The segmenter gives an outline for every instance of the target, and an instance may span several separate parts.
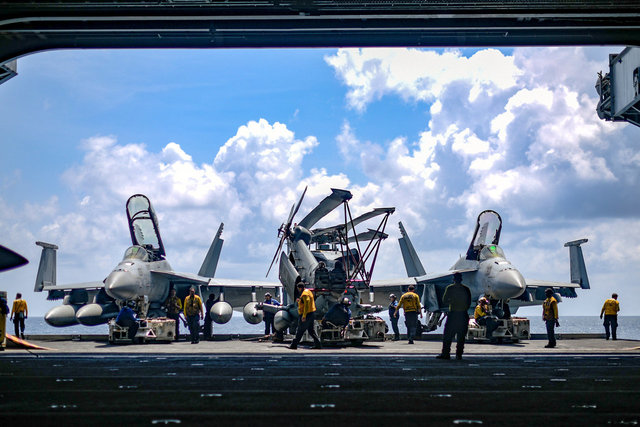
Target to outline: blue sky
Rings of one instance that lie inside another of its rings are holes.
[[[310,188],[302,210],[311,208],[334,187],[351,189],[355,212],[387,205],[397,206],[377,269],[377,279],[404,275],[396,241],[398,221],[402,219],[429,272],[448,269],[468,244],[477,214],[484,209],[497,209],[504,221],[501,247],[527,278],[568,281],[568,257],[563,242],[584,237],[591,239],[584,249],[593,289],[560,306],[566,315],[598,314],[603,298],[618,290],[624,314],[640,314],[640,299],[633,283],[640,271],[640,243],[638,183],[640,176],[639,128],[600,121],[595,114],[595,72],[606,69],[608,55],[623,48],[520,48],[510,49],[419,50],[415,49],[313,49],[52,51],[20,58],[17,77],[1,85],[0,229],[1,243],[27,256],[31,262],[27,267],[0,275],[0,289],[25,292],[34,313],[42,314],[55,304],[32,291],[39,255],[36,239],[59,244],[58,282],[63,283],[102,280],[119,260],[129,243],[123,205],[135,191],[147,194],[157,210],[169,261],[176,271],[196,272],[220,221],[225,221],[225,241],[219,277],[262,279],[277,243],[276,230],[306,184]]]

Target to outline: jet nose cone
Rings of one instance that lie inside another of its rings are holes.
[[[525,280],[519,271],[514,269],[508,269],[500,272],[497,277],[495,289],[494,289],[497,299],[515,298],[521,295],[524,291],[526,287],[526,283]]]
[[[108,277],[105,280],[105,290],[107,294],[113,298],[120,300],[127,300],[134,299],[137,295],[138,287],[134,275],[126,271],[118,270],[110,273]]]

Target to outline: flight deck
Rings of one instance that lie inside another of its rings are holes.
[[[187,425],[214,423],[218,425],[374,425],[544,425],[638,425],[640,421],[640,341],[628,340],[606,341],[601,338],[559,339],[556,349],[545,349],[546,340],[534,339],[514,344],[467,344],[463,361],[445,361],[434,359],[442,344],[434,338],[408,345],[406,341],[368,343],[355,347],[289,350],[285,344],[260,341],[258,337],[244,336],[191,345],[187,340],[168,344],[109,345],[105,337],[77,337],[73,340],[56,340],[33,337],[30,342],[53,350],[29,350],[10,348],[0,354],[0,374],[3,384],[0,403],[1,416],[10,426],[26,420],[33,425]]]

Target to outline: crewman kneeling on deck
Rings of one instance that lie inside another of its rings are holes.
[[[493,342],[494,340],[492,335],[495,330],[498,326],[498,323],[494,316],[493,316],[487,298],[481,297],[475,309],[474,314],[474,318],[477,323],[481,326],[485,326],[486,330],[486,338],[491,340]]]
[[[127,305],[123,306],[118,315],[116,319],[116,324],[121,327],[125,327],[128,328],[128,338],[133,340],[139,328],[139,323],[133,308],[135,308],[135,301],[128,301]]]
[[[603,306],[600,315],[601,320],[604,314],[604,322],[603,324],[605,328],[606,340],[609,340],[611,334],[613,340],[617,340],[617,315],[620,310],[619,303],[617,300],[618,296],[616,293],[613,293],[611,298],[606,300]]]
[[[180,299],[176,296],[176,292],[175,288],[171,288],[170,295],[166,300],[164,305],[167,313],[167,317],[175,321],[175,334],[174,339],[177,340],[179,339],[179,335],[180,329],[179,330],[180,317],[180,313],[182,310],[182,303]]]
[[[340,302],[333,305],[325,315],[322,319],[322,328],[332,328],[331,324],[337,327],[346,327],[349,323],[351,316],[351,311],[349,307],[351,305],[351,301],[347,297],[343,297]]]
[[[305,285],[304,282],[298,282],[296,287],[300,296],[298,300],[298,312],[299,316],[297,329],[295,337],[289,348],[292,349],[296,349],[305,331],[308,331],[310,336],[313,338],[315,344],[315,348],[319,349],[323,347],[315,331],[315,322],[316,308],[313,294],[309,289],[305,289]]]

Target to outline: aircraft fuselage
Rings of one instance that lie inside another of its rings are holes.
[[[169,289],[168,282],[164,283],[152,283],[151,276],[151,271],[171,271],[171,267],[167,260],[153,261],[146,261],[135,259],[125,259],[118,264],[105,280],[105,290],[108,295],[116,300],[132,300],[141,296],[147,296],[150,303],[161,303],[165,301],[168,295]]]
[[[475,271],[465,273],[463,282],[470,287],[474,300],[484,295],[488,295],[493,299],[499,300],[504,299],[515,298],[521,295],[525,291],[526,285],[525,279],[522,275],[508,260],[503,257],[495,257],[481,261],[472,261],[461,257],[451,270],[478,269]]]

